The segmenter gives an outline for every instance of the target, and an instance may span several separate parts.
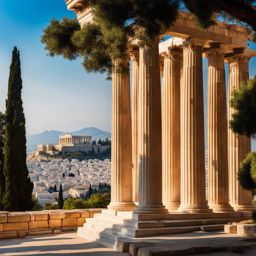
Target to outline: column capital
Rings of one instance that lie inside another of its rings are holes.
[[[112,59],[112,73],[119,73],[128,72],[129,70],[129,62],[130,60],[129,55],[124,55],[123,58],[118,58]]]
[[[132,49],[130,49],[130,56],[132,60],[133,61],[134,61],[138,62],[139,60],[139,48],[137,47],[132,47]]]
[[[208,61],[208,63],[209,67],[213,66],[215,68],[220,69],[224,69],[224,53],[223,49],[217,48],[210,48],[212,49],[207,49],[204,53],[205,57],[207,57]]]
[[[195,50],[199,48],[203,48],[204,42],[203,42],[200,40],[193,38],[186,38],[188,39],[184,40],[183,44],[181,46],[184,48],[189,48],[193,50]]]
[[[251,57],[248,56],[244,54],[236,54],[238,55],[226,56],[225,55],[225,59],[229,64],[237,62],[242,61],[248,62],[249,61]]]
[[[169,58],[173,60],[174,61],[182,62],[183,54],[182,48],[181,47],[173,46],[174,47],[170,47],[167,51],[162,54],[163,57],[165,58]]]
[[[207,48],[209,49],[204,49],[204,55],[208,58],[212,56],[221,56],[223,55],[224,57],[225,53],[225,50],[221,48]]]

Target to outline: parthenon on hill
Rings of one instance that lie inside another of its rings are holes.
[[[130,44],[132,96],[130,100],[130,75],[112,71],[112,183],[111,202],[107,210],[91,219],[77,232],[90,240],[97,239],[112,245],[118,237],[139,237],[168,234],[198,230],[203,227],[204,230],[221,228],[224,223],[245,218],[252,208],[252,194],[242,189],[237,182],[237,173],[240,162],[250,150],[250,139],[233,133],[228,127],[228,123],[233,113],[226,96],[225,75],[224,62],[229,63],[228,99],[233,90],[240,86],[240,82],[249,79],[248,63],[251,57],[256,56],[256,52],[249,49],[247,45],[250,31],[240,26],[218,23],[206,30],[199,28],[194,18],[188,13],[181,12],[176,22],[165,34],[172,37],[165,41],[155,40],[150,47],[138,47],[135,42]],[[206,196],[206,180],[204,160],[204,124],[202,57],[208,57],[208,120],[207,124],[208,150],[208,192]],[[68,8],[76,13],[81,25],[93,21],[92,11],[85,0],[66,0]],[[129,60],[123,60],[127,65],[129,69]],[[162,89],[160,84],[162,78]]]

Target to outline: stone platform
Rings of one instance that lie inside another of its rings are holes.
[[[104,245],[113,248],[118,239],[123,237],[128,238],[135,238],[156,236],[167,235],[200,231],[224,231],[224,225],[230,222],[237,222],[249,218],[243,213],[234,212],[230,213],[212,213],[190,214],[186,213],[156,214],[135,214],[130,211],[124,212],[112,211],[108,210],[104,210],[99,214],[95,214],[93,218],[87,220],[83,227],[78,228],[78,235],[81,236],[90,241],[96,241]]]

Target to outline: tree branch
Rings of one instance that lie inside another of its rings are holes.
[[[236,19],[240,20],[240,21],[244,22],[252,27],[252,29],[256,31],[256,7],[252,5],[248,4],[241,0],[228,0],[224,1],[218,1],[218,4],[219,8],[217,7],[220,11],[222,10]]]

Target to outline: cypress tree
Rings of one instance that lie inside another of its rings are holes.
[[[3,199],[5,188],[5,177],[3,172],[4,160],[3,148],[4,146],[4,125],[5,121],[4,118],[4,114],[2,113],[0,113],[0,210],[3,210]]]
[[[63,209],[64,202],[63,195],[62,184],[60,184],[59,192],[58,199],[58,207],[59,209]]]
[[[25,119],[23,108],[23,104],[21,96],[22,87],[22,83],[20,61],[20,57],[18,49],[15,47],[12,53],[12,62],[10,68],[8,91],[8,95],[6,103],[5,133],[4,154],[4,164],[5,186],[5,192],[3,200],[4,209],[8,211],[22,211],[31,210],[33,206],[32,196],[33,184],[28,175],[28,170],[26,164],[26,142]]]

